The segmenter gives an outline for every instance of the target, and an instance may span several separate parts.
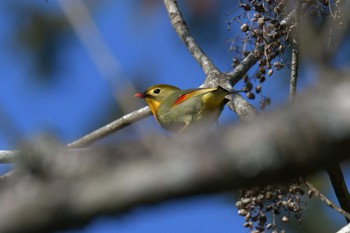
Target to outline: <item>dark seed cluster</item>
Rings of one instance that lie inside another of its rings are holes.
[[[305,207],[305,201],[303,200],[304,190],[298,182],[290,185],[268,185],[264,187],[258,187],[242,190],[239,200],[235,203],[238,210],[238,214],[245,218],[244,226],[254,233],[263,232],[273,232],[271,233],[285,232],[283,228],[285,223],[287,223],[293,218],[300,222],[302,216],[302,212]]]
[[[239,23],[243,36],[234,40],[230,50],[236,53],[232,66],[235,67],[239,64],[240,60],[249,53],[252,52],[259,58],[258,67],[254,74],[250,78],[246,75],[243,79],[245,84],[244,88],[247,98],[254,99],[256,94],[260,95],[260,103],[261,109],[263,109],[270,104],[270,100],[261,95],[262,89],[262,85],[268,76],[271,76],[275,70],[283,69],[284,63],[282,56],[284,53],[287,46],[286,40],[287,42],[291,29],[291,25],[286,22],[282,23],[282,21],[286,15],[285,8],[285,0],[240,0],[239,7],[243,9],[243,13],[240,15],[233,18],[229,23],[229,25],[234,21]],[[277,61],[273,60],[277,57]]]
[[[240,14],[227,21],[229,30],[232,23],[237,22],[240,26],[241,35],[233,39],[230,49],[234,55],[232,66],[235,68],[248,53],[253,52],[259,58],[258,67],[253,75],[243,77],[247,99],[254,99],[257,93],[260,97],[260,104],[262,110],[271,102],[266,100],[262,94],[262,83],[277,70],[280,70],[289,65],[288,60],[284,56],[285,52],[290,46],[292,39],[293,31],[296,27],[296,14],[292,12],[298,7],[297,4],[302,4],[303,16],[314,15],[318,17],[325,17],[329,12],[329,0],[296,1],[278,0],[239,0],[239,7],[242,10]]]

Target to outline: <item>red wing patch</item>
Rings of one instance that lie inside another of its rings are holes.
[[[192,95],[186,94],[182,94],[184,95],[180,95],[173,105],[174,106],[175,106],[184,101],[189,97]]]
[[[200,88],[196,89],[189,89],[188,92],[185,93],[179,96],[174,103],[172,107],[174,107],[188,99],[194,96],[196,96],[210,92],[215,90],[218,88]]]

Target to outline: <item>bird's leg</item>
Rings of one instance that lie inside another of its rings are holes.
[[[177,134],[178,135],[182,133],[190,124],[189,122],[186,122],[184,126]]]
[[[219,120],[216,120],[215,124],[216,122],[216,128],[219,128]]]

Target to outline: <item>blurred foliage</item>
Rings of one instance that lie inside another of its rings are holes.
[[[67,36],[71,34],[72,32],[67,21],[62,14],[58,14],[57,11],[48,11],[45,6],[48,3],[43,3],[42,8],[35,5],[20,4],[22,3],[15,3],[9,4],[9,10],[15,13],[15,20],[14,25],[15,29],[13,43],[17,50],[23,50],[27,51],[30,57],[34,74],[27,77],[35,77],[39,83],[44,83],[53,81],[54,75],[59,69],[61,50],[64,49],[64,45],[67,40]]]

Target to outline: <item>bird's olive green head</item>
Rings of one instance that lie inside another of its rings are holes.
[[[144,98],[147,102],[147,99],[152,99],[159,102],[163,102],[167,97],[180,89],[174,86],[163,84],[158,84],[148,88],[143,94],[142,98]]]
[[[135,97],[141,98],[145,99],[145,100],[149,106],[154,116],[156,116],[156,112],[160,104],[170,95],[180,90],[180,89],[174,86],[169,85],[165,84],[158,84],[148,88],[144,93],[139,93],[135,94]]]

